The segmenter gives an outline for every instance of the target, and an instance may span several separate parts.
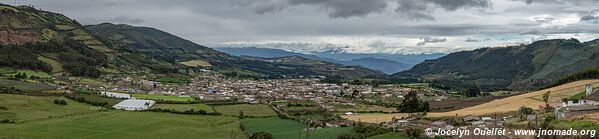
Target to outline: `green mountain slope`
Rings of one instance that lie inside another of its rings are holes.
[[[352,78],[377,78],[382,77],[382,73],[376,71],[361,67],[357,66],[349,66],[322,61],[317,60],[313,60],[299,56],[290,56],[286,57],[267,58],[253,57],[247,57],[245,58],[258,60],[268,62],[275,64],[280,68],[295,70],[297,75],[302,75],[301,72],[313,72],[312,75],[322,75],[339,77]]]
[[[538,41],[528,45],[515,46],[495,48],[484,48],[471,51],[464,51],[453,53],[435,60],[428,60],[411,68],[412,69],[393,75],[396,77],[415,77],[449,87],[455,87],[460,88],[474,84],[485,90],[496,90],[503,89],[524,90],[533,89],[550,84],[572,73],[591,67],[599,66],[599,45],[598,41],[594,41],[582,43],[575,39],[558,39],[550,40]]]
[[[325,72],[310,65],[302,64],[291,64],[275,63],[259,60],[242,58],[225,54],[157,29],[146,27],[138,27],[126,25],[117,25],[108,23],[83,27],[78,22],[60,14],[39,10],[25,6],[15,6],[0,5],[0,59],[0,67],[10,67],[14,69],[29,69],[51,73],[67,73],[77,76],[83,76],[98,77],[103,74],[141,74],[154,73],[158,74],[179,73],[185,74],[188,69],[193,69],[198,66],[217,70],[227,74],[245,77],[282,77],[282,75],[337,75],[347,78],[377,77],[381,74],[362,68],[356,68],[352,70],[331,70]]]
[[[104,53],[109,53],[113,51],[102,42],[97,39],[86,30],[77,22],[57,13],[42,11],[26,6],[20,6],[16,7],[5,5],[0,5],[0,56],[2,59],[0,66],[4,67],[21,68],[30,69],[48,72],[61,73],[63,68],[68,73],[78,76],[89,76],[96,77],[100,75],[100,67],[106,64],[107,55]]]
[[[107,23],[102,24],[86,26],[91,32],[105,40],[111,44],[135,54],[142,54],[148,58],[173,64],[181,63],[190,66],[208,66],[229,75],[249,77],[253,76],[270,77],[285,75],[323,75],[327,76],[332,75],[349,78],[380,77],[381,74],[365,68],[349,68],[346,70],[327,70],[308,64],[284,63],[273,63],[262,59],[246,58],[232,56],[192,42],[163,31],[157,29],[146,27],[138,27],[127,25],[118,25]],[[340,66],[337,64],[323,62],[324,67],[335,67]],[[122,58],[126,60],[131,58]]]

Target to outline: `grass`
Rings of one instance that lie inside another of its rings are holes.
[[[162,101],[175,101],[182,102],[191,101],[195,101],[193,98],[189,97],[183,97],[167,95],[155,94],[132,94],[132,97],[134,97],[138,99],[148,99]]]
[[[0,120],[6,119],[18,122],[34,121],[39,120],[49,119],[53,119],[53,117],[60,117],[73,114],[90,113],[96,112],[100,108],[87,105],[70,100],[63,97],[37,97],[21,95],[4,94],[0,94],[0,105],[8,108],[8,110],[0,110]],[[67,105],[59,105],[52,103],[56,99],[61,99],[67,101]]]
[[[369,137],[366,139],[396,139],[411,138],[404,133],[392,132],[389,133],[387,133],[375,136]]]
[[[16,74],[17,71],[11,68],[5,67],[1,68],[0,69],[0,74]]]
[[[212,108],[209,106],[205,104],[154,104],[156,105],[152,106],[152,109],[158,109],[156,108],[165,109],[173,110],[181,112],[186,111],[191,109],[196,110],[203,110],[207,112],[213,112]]]
[[[336,105],[334,105],[336,109],[337,112],[376,112],[380,111],[383,112],[395,112],[398,110],[395,108],[388,108],[381,106],[373,105],[357,104],[353,106],[348,106],[340,104]]]
[[[20,81],[8,80],[4,79],[0,79],[0,87],[11,88],[13,87],[22,91],[35,92],[52,90],[56,89],[56,87],[40,83],[32,83]]]
[[[108,104],[108,105],[112,106],[124,100],[119,99],[109,98],[101,96],[97,94],[90,94],[79,93],[75,94],[72,94],[77,97],[81,97],[85,98],[85,100],[92,102],[107,102]]]
[[[275,139],[283,139],[292,138],[305,137],[305,129],[309,127],[296,121],[291,120],[281,119],[277,117],[273,117],[271,118],[254,118],[242,119],[241,123],[249,134],[262,131],[267,132],[272,134]],[[346,133],[353,133],[352,129],[348,127],[342,127],[340,128],[326,128],[318,129],[311,134],[308,138],[319,139],[323,139],[336,138],[339,134]]]
[[[257,105],[243,104],[239,104],[237,105],[223,105],[215,106],[216,111],[223,114],[223,115],[234,116],[238,116],[240,115],[240,111],[243,111],[244,116],[259,117],[273,116],[277,116],[277,113],[272,110],[269,106],[265,105]]]
[[[26,74],[28,77],[35,76],[42,78],[49,78],[51,77],[48,73],[35,71],[31,70],[22,69],[18,70],[16,71],[18,72],[11,74],[6,74],[9,75],[13,76],[19,73],[24,74]]]
[[[39,56],[38,59],[39,60],[48,64],[52,67],[52,73],[56,73],[63,72],[64,70],[62,66],[58,61],[44,57],[45,56]]]
[[[239,122],[236,117],[218,116],[186,115],[166,113],[150,112],[131,112],[115,110],[109,111],[99,111],[98,108],[66,99],[68,105],[59,105],[53,104],[53,100],[60,97],[43,97],[0,94],[0,105],[7,107],[9,110],[0,110],[0,119],[15,119],[18,123],[10,124],[0,124],[0,138],[202,138],[211,139],[228,138],[234,135],[238,137],[244,137],[239,128]]]
[[[205,61],[201,60],[189,60],[191,61],[179,62],[182,64],[188,66],[195,67],[199,66],[204,67],[208,67],[212,66],[211,64]]]
[[[570,100],[581,100],[586,96],[586,92],[583,92],[579,93],[573,96],[569,97]]]
[[[57,119],[16,124],[0,124],[0,138],[202,138],[209,139],[228,138],[233,134],[238,134],[238,136],[242,136],[239,128],[239,124],[236,118],[223,116],[180,115],[167,113],[145,112],[108,111],[110,112],[99,112],[94,114],[78,115]]]
[[[554,125],[556,128],[557,129],[567,129],[571,128],[581,130],[591,130],[589,129],[599,130],[599,124],[596,123],[583,120],[575,120],[571,121],[567,120],[561,120],[556,122],[555,121]]]

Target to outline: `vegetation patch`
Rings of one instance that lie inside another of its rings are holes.
[[[390,132],[388,133],[387,133],[375,136],[369,137],[366,139],[397,139],[410,138],[409,136],[402,132]]]
[[[39,60],[48,64],[52,67],[52,73],[54,73],[63,72],[64,70],[62,66],[58,61],[44,57],[43,56],[39,56],[38,59]]]
[[[40,83],[31,83],[27,82],[19,81],[12,80],[0,79],[0,88],[10,88],[15,89],[19,91],[34,92],[39,92],[53,90],[57,88],[54,86],[44,84]]]
[[[297,138],[322,139],[337,138],[338,135],[346,133],[353,134],[352,128],[347,127],[331,128],[326,128],[307,130],[308,126],[293,120],[281,119],[277,117],[273,117],[269,118],[249,118],[241,120],[242,128],[244,130],[250,135],[254,133],[261,132],[266,132],[272,134],[275,139]]]
[[[103,97],[99,95],[91,93],[75,93],[71,94],[67,94],[66,97],[76,101],[78,102],[87,103],[95,106],[110,107],[122,101],[123,100],[104,97]]]
[[[169,95],[155,94],[132,94],[132,97],[139,99],[148,99],[165,102],[173,101],[174,102],[191,102],[195,101],[194,99],[188,96],[182,97]]]
[[[212,66],[211,64],[203,60],[192,60],[188,61],[182,62],[180,63],[183,64],[187,66],[196,67],[200,66],[201,67],[208,67]]]
[[[24,70],[17,70],[17,72],[13,74],[7,74],[10,76],[14,76],[18,74],[24,75],[30,78],[32,77],[43,78],[50,78],[51,76],[44,72],[40,72],[31,70],[26,70],[22,69]]]
[[[174,111],[181,112],[192,110],[196,111],[199,110],[203,110],[207,112],[213,112],[212,108],[209,106],[205,104],[155,104],[153,107],[152,105],[152,109],[159,109],[170,110]]]
[[[28,96],[22,95],[4,94],[0,94],[0,105],[10,108],[10,109],[0,111],[0,119],[7,119],[18,123],[28,121],[40,120],[49,119],[71,115],[76,114],[92,113],[96,112],[100,108],[87,105],[83,104],[74,102],[74,101],[59,97],[46,97]],[[55,100],[63,100],[66,105],[59,105],[55,104]]]
[[[224,105],[214,106],[216,111],[223,114],[224,115],[232,116],[253,117],[262,117],[277,116],[277,113],[272,110],[269,106],[265,105],[259,105],[243,104],[240,104],[236,105]]]
[[[233,117],[219,116],[185,115],[179,114],[148,112],[107,111],[109,112],[98,112],[90,114],[78,114],[67,117],[23,123],[9,124],[0,124],[0,138],[208,138],[212,139],[227,138],[232,136],[243,137],[243,134],[240,132],[238,119]]]

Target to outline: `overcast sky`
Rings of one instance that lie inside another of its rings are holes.
[[[599,28],[599,0],[18,0],[20,4],[32,4],[38,8],[50,11],[62,13],[84,24],[95,24],[107,22],[153,27],[160,29],[209,47],[261,47],[276,48],[306,53],[334,49],[354,53],[446,53],[483,47],[497,47],[522,43],[528,43],[533,40],[557,38],[575,38],[586,41],[598,38]],[[5,3],[14,0],[0,0]]]

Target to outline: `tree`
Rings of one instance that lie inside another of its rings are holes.
[[[519,108],[519,111],[521,115],[521,118],[523,118],[527,115],[529,115],[533,114],[534,110],[532,108],[528,108],[528,107],[523,106]]]
[[[360,92],[357,90],[353,90],[352,94],[351,95],[352,98],[354,98],[359,95]]]
[[[411,137],[412,138],[416,139],[418,138],[422,138],[422,133],[424,133],[424,130],[419,128],[410,128],[405,131],[407,135]]]
[[[67,102],[65,100],[59,99],[55,99],[54,102],[54,104],[61,105],[67,105]]]
[[[243,111],[239,111],[239,115],[240,119],[243,119],[244,117],[244,112]]]
[[[273,138],[272,134],[266,132],[260,131],[262,132],[257,132],[252,134],[249,138],[250,139],[273,139]]]
[[[554,121],[558,118],[555,117],[555,115],[551,115],[547,116],[544,120],[544,121],[541,125],[542,128],[545,129],[551,129],[552,127],[551,125],[553,121]]]
[[[545,103],[546,110],[547,109],[551,108],[550,107],[549,103],[549,99],[551,91],[549,91],[543,94],[543,100]]]
[[[473,84],[469,86],[468,87],[466,93],[467,96],[470,97],[475,97],[480,95],[481,90],[477,85]]]
[[[430,107],[428,103],[419,99],[416,92],[414,91],[410,91],[405,97],[404,95],[404,99],[397,109],[401,112],[413,113],[414,112],[426,112],[430,111]]]

